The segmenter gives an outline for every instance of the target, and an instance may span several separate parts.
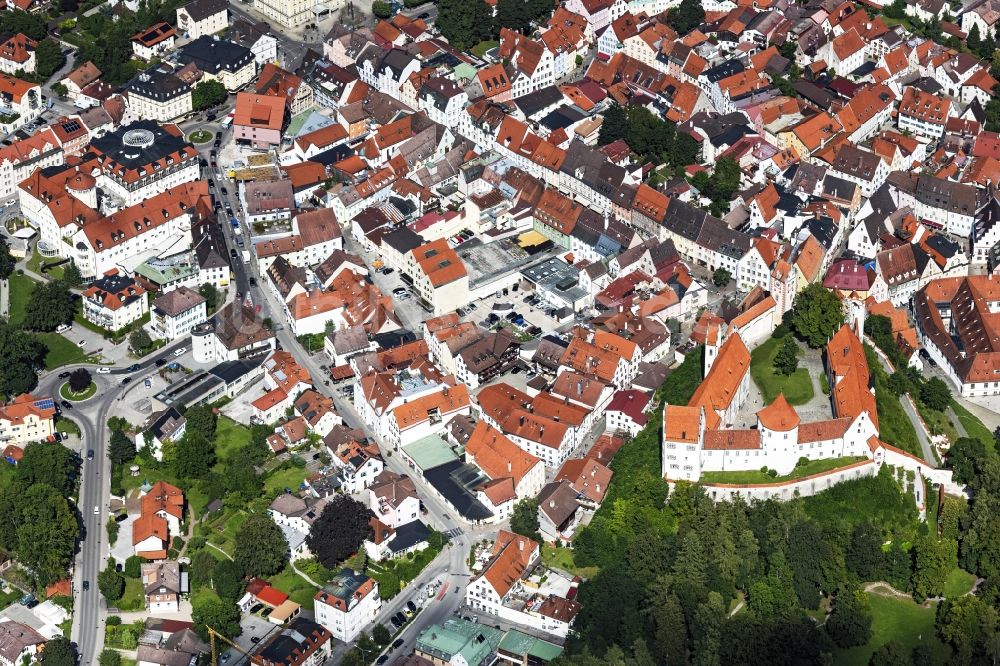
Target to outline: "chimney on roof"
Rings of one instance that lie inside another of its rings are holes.
[[[521,539],[519,539],[518,542],[519,550],[523,552],[524,548],[524,541]]]
[[[555,508],[555,501],[551,499],[550,499],[549,503],[549,507],[553,509]]]

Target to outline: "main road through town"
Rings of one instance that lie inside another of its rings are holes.
[[[115,413],[115,408],[128,392],[155,370],[155,362],[161,358],[174,360],[173,352],[179,347],[189,345],[189,337],[176,341],[140,361],[140,369],[130,374],[123,368],[113,369],[111,374],[93,374],[98,390],[94,397],[75,404],[73,411],[63,411],[63,416],[72,418],[81,429],[81,454],[83,459],[78,506],[82,522],[81,542],[75,563],[74,586],[74,612],[71,639],[77,643],[80,662],[85,666],[96,665],[102,648],[106,606],[96,584],[98,572],[104,567],[109,551],[105,526],[108,516],[108,500],[110,496],[110,463],[105,453],[109,437],[106,425],[108,418]],[[59,388],[66,381],[57,375],[83,366],[93,373],[95,369],[93,365],[71,365],[41,375],[37,394],[53,396],[58,402]],[[130,384],[122,387],[120,380],[124,373],[134,378]],[[93,460],[87,460],[87,450],[94,450]],[[83,591],[83,581],[88,581],[91,589]],[[176,360],[185,360],[183,355]]]

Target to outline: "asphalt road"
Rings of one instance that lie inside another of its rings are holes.
[[[126,386],[120,385],[120,376],[127,373],[124,367],[114,369],[112,374],[93,374],[98,390],[94,397],[76,404],[72,410],[64,410],[63,415],[72,418],[81,428],[83,461],[78,505],[83,525],[80,547],[77,555],[74,580],[75,598],[72,639],[77,642],[81,665],[97,664],[103,644],[103,630],[107,607],[97,588],[97,575],[104,565],[109,551],[105,526],[108,516],[108,499],[110,495],[110,463],[105,454],[109,435],[105,424],[120,399],[156,369],[155,362],[160,358],[174,360],[173,352],[180,346],[189,347],[189,337],[174,342],[139,362],[140,370],[130,374],[134,380]],[[67,380],[59,378],[59,374],[83,367],[93,372],[94,365],[66,366],[40,376],[38,394],[57,396],[60,386]],[[87,460],[85,452],[91,448],[94,452],[94,460]],[[90,589],[83,592],[83,581],[89,581]]]

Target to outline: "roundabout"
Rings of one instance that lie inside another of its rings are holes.
[[[88,387],[81,392],[77,393],[73,392],[68,382],[63,383],[59,390],[59,393],[61,397],[69,401],[80,402],[84,401],[94,396],[97,391],[97,387],[96,383],[92,381]]]
[[[214,139],[215,133],[204,130],[196,130],[188,135],[188,139],[194,144],[205,144],[210,142]]]

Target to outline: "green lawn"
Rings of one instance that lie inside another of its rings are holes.
[[[498,46],[499,46],[499,42],[490,40],[481,42],[472,48],[472,52],[477,56],[481,58],[484,57],[485,53],[489,50]]]
[[[599,572],[599,568],[595,566],[591,567],[576,567],[574,560],[574,554],[572,549],[562,547],[558,548],[548,545],[544,545],[542,552],[542,559],[544,564],[551,567],[557,568],[585,579],[593,578]]]
[[[9,323],[16,326],[20,326],[24,322],[26,315],[26,308],[36,284],[32,279],[24,275],[14,274],[10,276],[8,283],[9,287],[9,315],[8,319]]]
[[[788,376],[780,375],[776,373],[773,366],[774,358],[777,353],[781,343],[779,339],[770,338],[751,352],[751,376],[763,395],[765,401],[769,404],[777,397],[779,393],[783,393],[787,401],[793,405],[803,405],[813,398],[814,391],[811,379],[806,368],[799,368],[792,374]]]
[[[61,258],[46,258],[38,254],[37,250],[33,250],[32,257],[26,262],[27,269],[36,274],[48,276],[55,280],[63,279],[65,267],[69,264],[64,264],[54,267],[43,273],[41,267],[43,263],[53,263],[61,260]]]
[[[13,587],[9,587],[10,591],[6,593],[0,591],[0,610],[4,609],[11,604],[20,599],[23,595],[20,591]],[[2,464],[6,466],[7,462]]]
[[[238,529],[247,518],[247,514],[241,512],[225,512],[209,524],[208,541],[224,551],[230,555],[233,554],[235,543],[235,535]]]
[[[227,417],[219,417],[217,421],[216,436],[216,454],[219,462],[227,462],[238,456],[240,450],[249,444],[250,436],[250,429]]]
[[[143,587],[140,579],[126,577],[126,581],[125,592],[122,598],[115,602],[115,606],[121,611],[130,611],[141,610],[145,607],[145,603]]]
[[[265,495],[288,488],[295,492],[309,473],[305,467],[298,467],[290,466],[272,473],[268,477],[265,482]]]
[[[945,661],[950,651],[936,636],[934,627],[936,604],[932,604],[926,608],[920,606],[910,599],[887,597],[869,594],[873,617],[872,638],[868,645],[861,647],[834,650],[834,664],[851,666],[864,666],[868,664],[872,653],[878,648],[890,641],[896,641],[906,648],[911,649],[922,642],[932,645]]]
[[[68,364],[90,362],[94,361],[79,346],[62,335],[54,332],[38,333],[36,338],[45,345],[47,349],[44,361],[47,369],[51,370]]]
[[[944,596],[948,598],[955,598],[963,596],[971,591],[975,583],[976,577],[960,568],[956,568],[951,571],[946,580],[944,590]]]
[[[74,420],[64,417],[59,417],[56,421],[55,426],[56,430],[62,432],[66,432],[71,434],[80,435],[81,433],[80,429]]]
[[[993,435],[985,425],[974,415],[956,401],[952,400],[952,407],[958,419],[964,427],[969,436],[978,439],[984,443],[989,451],[995,449],[995,441]]]
[[[798,466],[788,475],[773,477],[759,470],[711,472],[704,472],[701,476],[702,483],[758,484],[777,483],[793,479],[801,478],[846,466],[867,459],[863,457],[843,457],[841,458],[809,461],[808,463]]]
[[[307,581],[292,570],[290,565],[286,565],[286,567],[277,575],[270,577],[269,581],[272,586],[281,591],[289,595],[292,600],[305,608],[311,609],[313,605],[313,597],[318,590]]]
[[[71,401],[82,401],[90,398],[97,392],[97,385],[93,382],[83,391],[75,394],[70,387],[69,382],[65,382],[60,388],[59,394],[64,398]]]

